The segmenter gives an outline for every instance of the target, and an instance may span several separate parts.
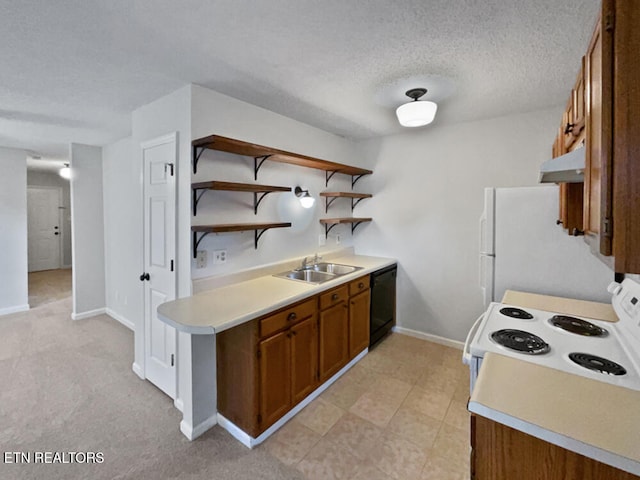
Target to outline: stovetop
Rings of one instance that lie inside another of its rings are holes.
[[[491,303],[470,345],[471,356],[483,357],[486,352],[493,352],[593,379],[635,390],[640,390],[640,371],[638,358],[620,337],[623,332],[619,324],[582,317],[563,315],[558,313],[497,303]],[[505,347],[499,343],[506,338],[506,342],[512,342],[514,348]],[[565,326],[568,330],[560,329],[557,324]],[[607,370],[608,374],[597,370]],[[573,333],[580,330],[583,334]]]

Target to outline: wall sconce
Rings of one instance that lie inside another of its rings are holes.
[[[64,163],[64,167],[61,168],[58,173],[63,178],[68,180],[71,176],[71,170],[69,166],[69,163]]]
[[[296,186],[294,190],[295,195],[299,198],[302,207],[307,209],[313,207],[314,203],[315,203],[315,199],[310,195],[308,190],[302,190],[300,186]]]

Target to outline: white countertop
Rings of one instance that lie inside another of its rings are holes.
[[[640,475],[640,392],[628,389],[493,353],[486,353],[468,408],[472,412],[551,443],[636,475]]]
[[[347,255],[331,259],[332,263],[356,266],[362,269],[321,284],[313,284],[267,275],[202,292],[192,296],[161,304],[158,308],[158,318],[180,331],[193,334],[213,334],[233,327],[319,293],[396,263],[395,259],[357,255]]]

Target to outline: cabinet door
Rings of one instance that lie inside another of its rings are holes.
[[[318,347],[317,324],[317,317],[314,315],[296,325],[290,329],[291,339],[291,374],[292,406],[298,403],[312,392],[318,384],[317,380],[318,376]]]
[[[613,72],[612,57],[612,33],[602,26],[602,19],[609,18],[605,15],[598,23],[587,52],[585,62],[586,74],[586,146],[584,198],[584,224],[587,240],[595,250],[604,255],[611,255],[611,199],[612,191],[610,183],[611,178],[612,142],[612,76]],[[606,15],[608,1],[603,3],[603,11]]]
[[[348,306],[346,302],[341,302],[321,312],[319,322],[319,357],[320,379],[322,383],[341,369],[348,361]]]
[[[262,432],[288,411],[291,406],[291,349],[290,334],[288,330],[271,337],[259,343],[260,361],[260,415],[261,419],[259,427]]]
[[[358,354],[368,347],[370,336],[370,291],[366,290],[350,298],[349,313],[349,358],[353,358]]]

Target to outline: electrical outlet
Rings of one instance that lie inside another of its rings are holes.
[[[335,236],[335,240],[336,244],[337,245],[341,244],[341,236],[340,234],[336,234]]]
[[[213,264],[221,264],[226,263],[227,259],[227,251],[225,250],[215,250],[213,253]]]
[[[318,243],[319,246],[323,246],[326,245],[326,236],[323,234],[319,234]]]
[[[196,256],[196,268],[199,269],[206,268],[207,264],[207,251],[205,250],[198,250]]]

